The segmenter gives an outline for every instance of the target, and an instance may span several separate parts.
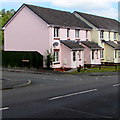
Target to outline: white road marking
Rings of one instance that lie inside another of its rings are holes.
[[[3,107],[5,108],[0,108],[0,111],[9,109],[9,107]]]
[[[120,84],[116,84],[114,85],[112,86],[114,87],[119,86]]]
[[[81,94],[82,94],[95,91],[99,89],[90,89],[92,90],[80,91],[82,92],[73,93],[65,95],[55,97],[48,99],[50,100],[54,100],[67,97],[76,95]]]

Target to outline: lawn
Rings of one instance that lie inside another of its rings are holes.
[[[93,67],[84,69],[83,68],[79,71],[81,72],[76,71],[70,72],[73,73],[89,73],[96,72],[94,73],[99,72],[115,72],[120,71],[120,66],[114,67],[116,66],[101,66],[101,68],[100,68],[96,66],[97,67]]]

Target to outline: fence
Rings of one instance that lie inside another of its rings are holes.
[[[43,56],[37,52],[30,52],[16,51],[2,51],[2,66],[5,67],[22,67],[35,68],[39,69],[39,67],[43,67]]]

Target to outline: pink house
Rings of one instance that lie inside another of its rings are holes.
[[[101,48],[97,43],[88,41],[81,41],[80,44],[85,48],[84,52],[85,54],[84,58],[85,56],[84,60],[84,64],[87,65],[100,65],[101,63],[100,52]]]
[[[54,56],[54,60],[52,64],[52,67],[57,69],[62,67],[70,69],[71,68],[75,68],[79,66],[84,66],[85,62],[84,51],[87,46],[81,46],[78,41],[91,41],[91,30],[92,28],[78,18],[73,14],[69,12],[62,11],[45,8],[40,7],[26,4],[23,4],[13,16],[5,25],[3,29],[4,29],[4,38],[5,36],[4,43],[4,50],[7,51],[36,51],[40,53],[41,55],[45,56],[46,51],[52,49],[53,54]],[[94,60],[93,63],[98,63],[99,60],[97,61]],[[89,48],[88,51],[90,51]]]

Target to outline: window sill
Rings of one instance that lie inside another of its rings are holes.
[[[75,40],[80,40],[80,38],[76,38]]]
[[[59,60],[58,62],[53,62],[54,65],[59,64],[60,64]]]
[[[54,40],[60,40],[60,38],[58,37],[54,37]]]

